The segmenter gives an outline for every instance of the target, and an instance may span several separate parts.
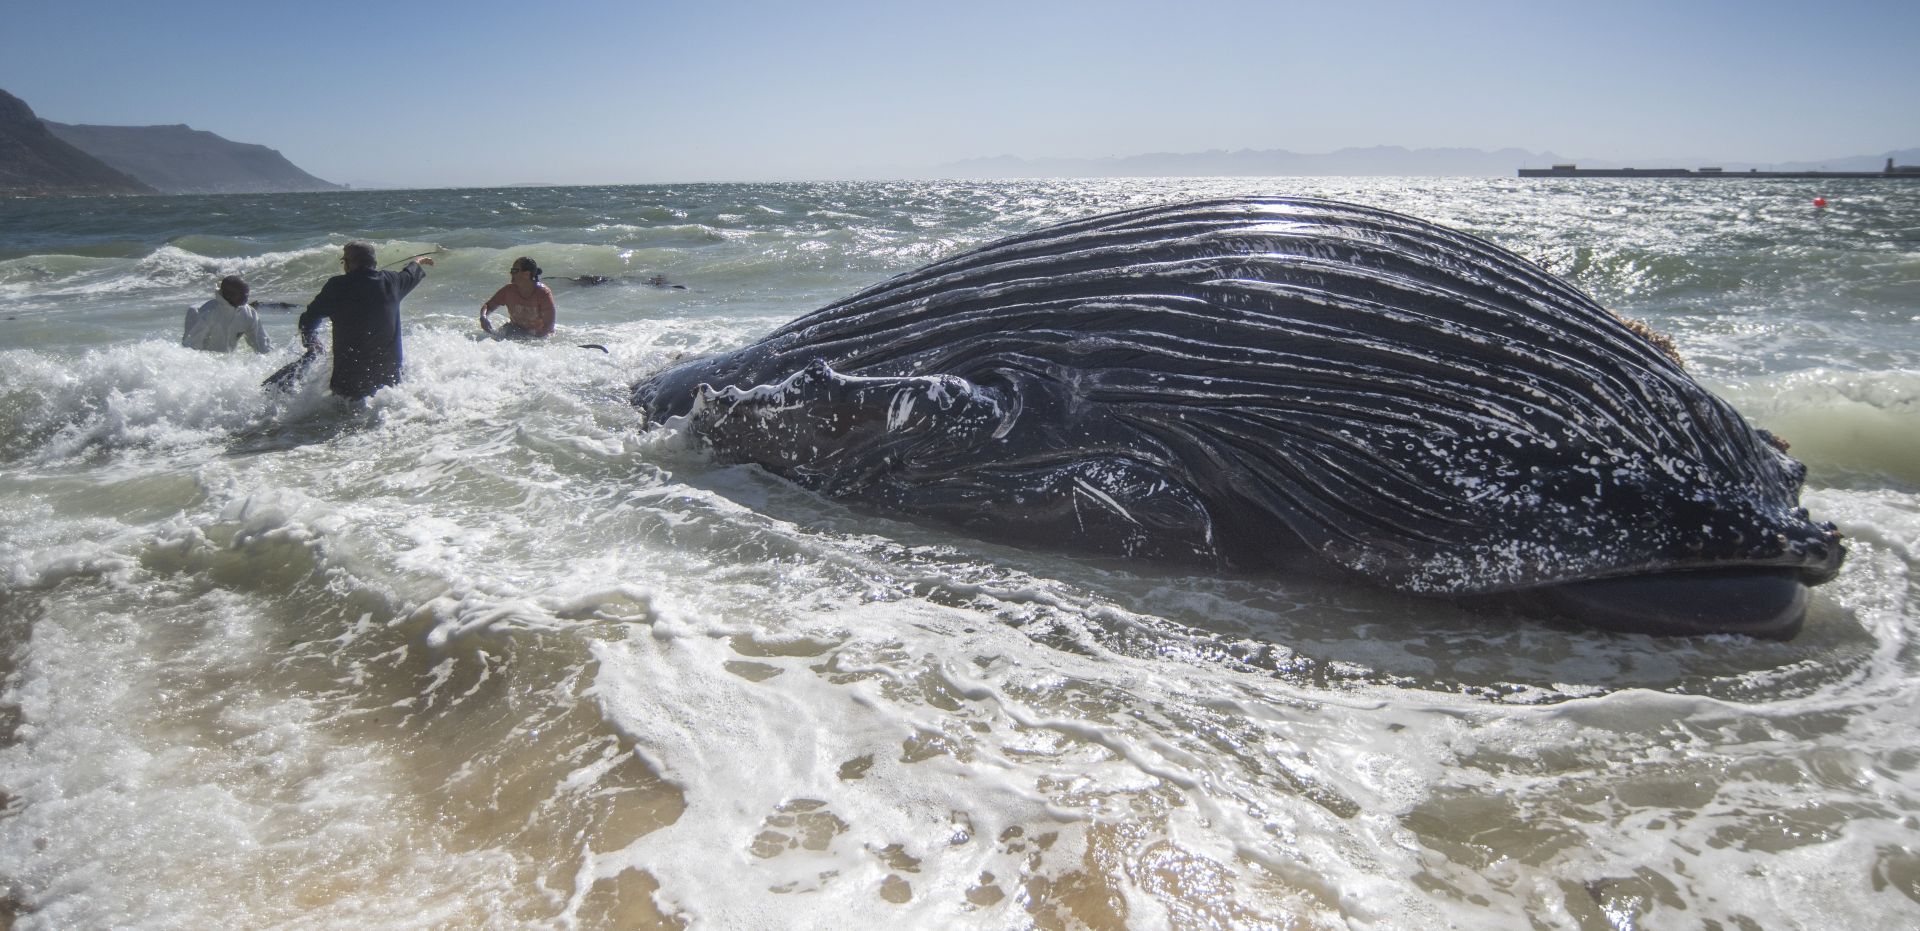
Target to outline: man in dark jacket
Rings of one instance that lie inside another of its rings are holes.
[[[297,321],[301,340],[311,353],[321,349],[316,333],[322,319],[331,319],[334,339],[333,366],[330,387],[335,395],[359,400],[400,381],[402,364],[400,300],[425,278],[424,266],[432,266],[432,258],[417,257],[398,272],[377,270],[374,246],[357,240],[344,246],[342,262],[346,273],[330,278]]]

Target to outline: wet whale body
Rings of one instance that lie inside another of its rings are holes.
[[[1007,238],[891,279],[794,321],[751,346],[669,368],[635,385],[634,400],[656,424],[673,418],[723,461],[753,463],[816,491],[869,508],[952,524],[980,537],[1247,572],[1337,572],[1400,591],[1429,596],[1502,596],[1612,629],[1681,634],[1728,632],[1787,638],[1801,627],[1811,587],[1834,577],[1846,553],[1833,524],[1813,521],[1798,501],[1805,471],[1778,442],[1691,378],[1668,348],[1538,266],[1476,237],[1384,210],[1324,200],[1245,197],[1126,210]]]

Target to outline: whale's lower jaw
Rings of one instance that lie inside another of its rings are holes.
[[[1583,581],[1545,587],[1509,596],[1525,608],[1568,617],[1598,628],[1622,632],[1674,635],[1739,634],[1761,638],[1787,640],[1797,635],[1803,624],[1809,605],[1809,588],[1793,569],[1743,568],[1687,571]]]

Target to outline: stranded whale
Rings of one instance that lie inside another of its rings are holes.
[[[1732,632],[1791,637],[1806,613],[1807,587],[1832,578],[1845,555],[1837,531],[1798,507],[1805,467],[1686,373],[1671,352],[1564,281],[1487,241],[1395,213],[1325,200],[1248,197],[1134,209],[1013,236],[886,281],[809,315],[736,352],[679,364],[636,385],[633,399],[655,423],[676,416],[723,461],[756,463],[807,487],[868,507],[945,522],[989,538],[1245,571],[1336,570],[1403,592],[1439,596],[1513,595],[1609,628],[1675,633]]]

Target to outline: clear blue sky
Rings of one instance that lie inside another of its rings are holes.
[[[1197,0],[675,2],[441,0],[435,3],[1,0],[0,84],[52,121],[115,124],[180,123],[272,147],[327,180],[431,186],[817,178],[884,175],[984,155],[1091,157],[1246,148],[1322,152],[1348,146],[1515,148],[1591,159],[1814,160],[1920,146],[1920,2],[1392,2]]]

